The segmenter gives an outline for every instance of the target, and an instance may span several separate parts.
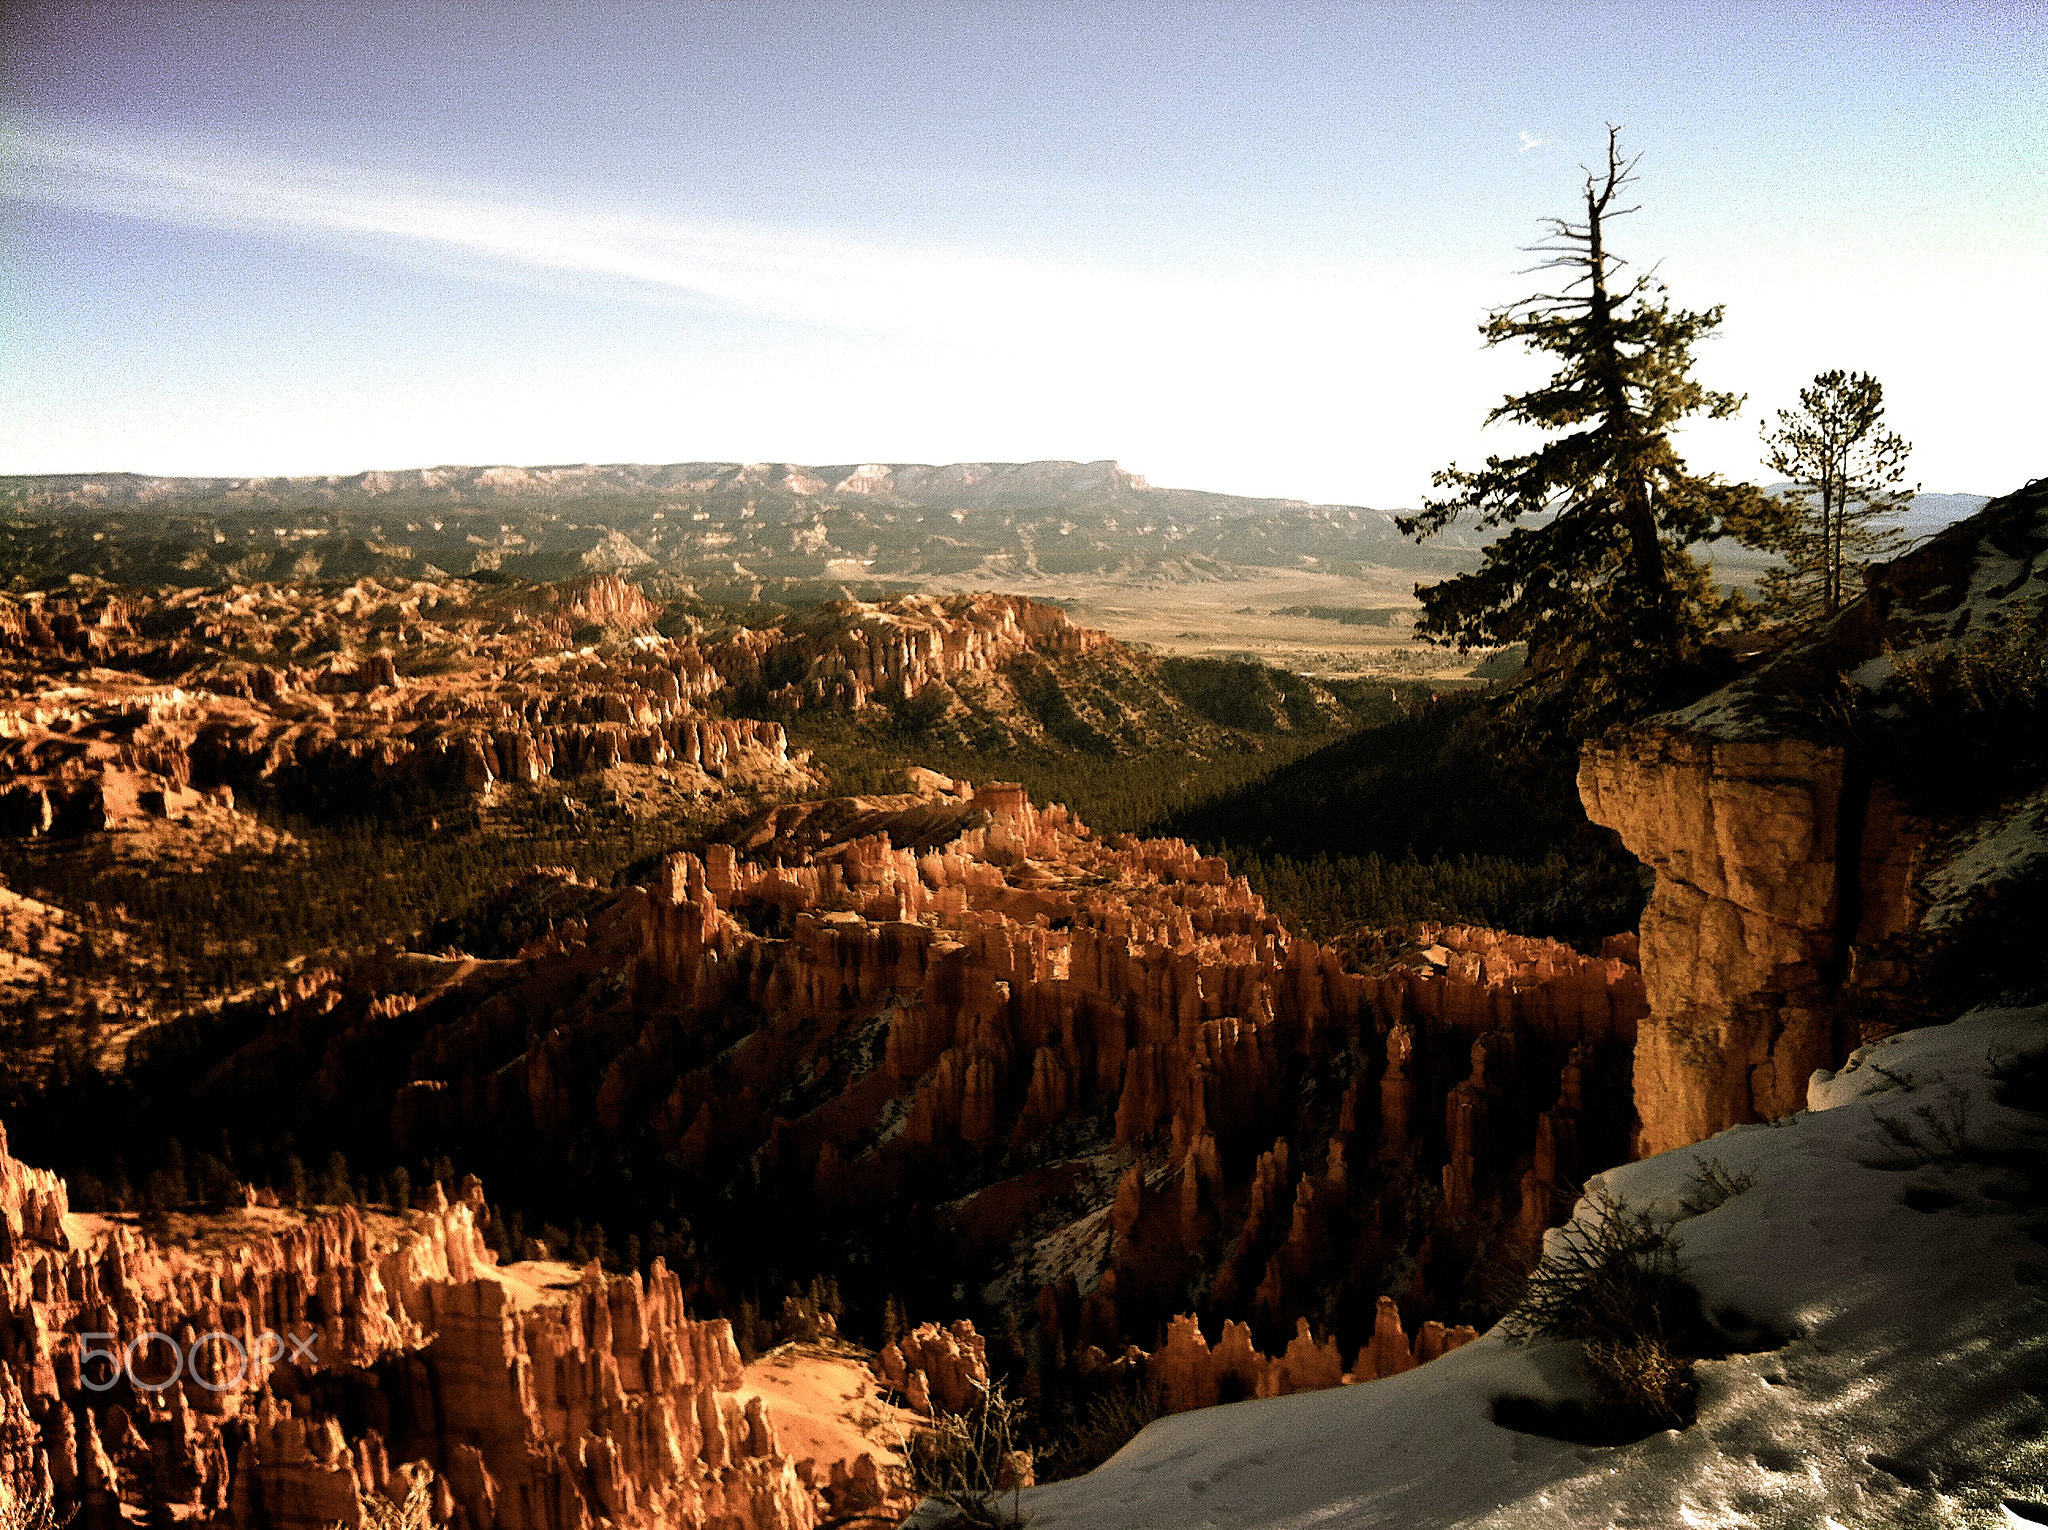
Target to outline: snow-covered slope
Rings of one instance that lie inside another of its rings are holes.
[[[1670,1222],[1706,1311],[1727,1326],[1769,1330],[1782,1344],[1698,1366],[1699,1420],[1628,1446],[1590,1447],[1512,1431],[1491,1422],[1493,1399],[1516,1395],[1556,1402],[1579,1394],[1575,1346],[1512,1347],[1497,1334],[1391,1380],[1177,1415],[1153,1424],[1095,1473],[1023,1494],[1031,1530],[1196,1530],[1200,1527],[1514,1527],[1985,1526],[2034,1522],[2000,1502],[2048,1497],[2048,1008],[1984,1011],[1861,1049],[1837,1075],[1815,1075],[1807,1111],[1773,1125],[1741,1126],[1696,1145],[1616,1169],[1588,1185]],[[1751,1186],[1710,1210],[1694,1213],[1704,1164]]]

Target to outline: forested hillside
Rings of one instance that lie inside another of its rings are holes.
[[[1602,936],[1632,926],[1645,896],[1640,869],[1608,832],[1587,823],[1570,776],[1556,761],[1510,748],[1488,722],[1485,692],[1421,694],[1400,716],[1366,724],[1253,782],[1176,808],[1153,827],[1219,849],[1296,927],[1323,940],[1423,917],[1452,918],[1597,945]]]

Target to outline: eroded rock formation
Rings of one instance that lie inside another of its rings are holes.
[[[965,674],[989,674],[1025,654],[1084,654],[1109,648],[1113,642],[1106,633],[1072,625],[1060,608],[1023,597],[990,594],[965,597],[912,596],[880,605],[846,601],[829,603],[791,627],[740,633],[708,648],[709,659],[731,683],[773,681],[780,671],[797,671],[768,691],[772,700],[791,707],[841,705],[858,710],[878,695],[905,697]]]
[[[1295,1334],[1281,1354],[1270,1357],[1254,1347],[1248,1326],[1226,1320],[1219,1344],[1210,1347],[1193,1315],[1174,1319],[1164,1346],[1150,1356],[1131,1348],[1120,1361],[1141,1370],[1147,1381],[1157,1387],[1162,1412],[1180,1412],[1246,1398],[1263,1398],[1366,1382],[1402,1373],[1476,1339],[1474,1327],[1427,1321],[1411,1342],[1403,1328],[1397,1305],[1391,1297],[1381,1297],[1375,1306],[1370,1335],[1347,1372],[1333,1338],[1316,1339],[1306,1318],[1297,1321]],[[1097,1372],[1113,1363],[1096,1351],[1083,1359],[1083,1373]]]
[[[1531,1246],[1548,1218],[1556,1176],[1625,1151],[1628,1106],[1606,1082],[1624,1076],[1643,997],[1630,939],[1592,957],[1553,943],[1464,928],[1423,930],[1412,959],[1367,973],[1288,933],[1223,863],[1179,842],[1106,839],[1008,783],[960,783],[926,773],[902,796],[788,804],[766,810],[730,844],[669,856],[646,886],[580,891],[579,912],[540,929],[512,962],[390,953],[345,975],[310,973],[279,999],[260,1062],[298,1080],[307,1108],[392,1138],[407,1157],[489,1149],[558,1157],[578,1144],[649,1136],[715,1215],[721,1193],[848,1229],[893,1225],[912,1186],[949,1185],[948,1258],[991,1304],[1034,1316],[1036,1352],[1062,1366],[1091,1344],[1113,1355],[1189,1310],[1238,1322],[1278,1356],[1307,1320],[1352,1350],[1370,1338],[1379,1295],[1396,1292],[1411,1325],[1457,1320],[1488,1251]],[[1558,1153],[1563,1093],[1580,1099],[1569,1154]],[[941,1407],[956,1386],[905,1354]],[[1329,1370],[1297,1352],[1287,1374]]]
[[[1890,686],[1902,663],[1930,662],[2037,624],[2048,589],[2048,482],[2038,482],[1939,534],[1910,555],[1871,571],[1865,599],[1739,681],[1685,710],[1651,719],[1617,742],[1587,747],[1578,780],[1589,817],[1612,828],[1658,877],[1640,932],[1648,1004],[1634,1074],[1643,1154],[1696,1141],[1732,1124],[1773,1118],[1803,1107],[1807,1078],[1874,1035],[1863,1002],[1906,980],[1894,949],[1919,928],[1927,901],[1921,885],[1957,824],[1942,822],[1939,802],[1913,809],[1891,781],[1881,736]],[[1872,719],[1859,736],[1841,720],[1860,708]]]
[[[40,1496],[77,1509],[83,1530],[106,1530],[152,1510],[224,1530],[314,1530],[362,1525],[373,1494],[401,1501],[416,1480],[430,1483],[431,1523],[459,1530],[579,1530],[597,1521],[627,1527],[807,1530],[841,1506],[903,1502],[872,1454],[798,1461],[780,1447],[774,1413],[747,1381],[728,1323],[687,1317],[676,1278],[657,1260],[643,1279],[539,1262],[499,1267],[478,1232],[482,1193],[449,1203],[438,1185],[404,1218],[341,1208],[312,1218],[258,1208],[187,1230],[202,1242],[164,1245],[119,1222],[70,1213],[62,1181],[11,1158],[0,1136],[0,1508]]]
[[[1562,1183],[1625,1152],[1630,1106],[1619,1089],[1646,1002],[1632,937],[1594,954],[1464,926],[1420,930],[1409,956],[1365,970],[1285,929],[1223,861],[1178,841],[1104,837],[1015,785],[912,772],[901,795],[779,803],[717,843],[642,867],[638,885],[590,886],[561,871],[530,874],[496,958],[398,951],[302,972],[246,1015],[254,1037],[208,1075],[212,1103],[273,1137],[302,1121],[383,1163],[454,1155],[491,1173],[547,1180],[606,1155],[658,1170],[700,1238],[742,1233],[736,1209],[764,1204],[820,1240],[940,1241],[927,1296],[971,1289],[978,1306],[1029,1322],[1000,1342],[1040,1370],[1140,1364],[1174,1399],[1274,1394],[1395,1373],[1456,1343],[1492,1265],[1524,1257],[1559,1208]],[[291,602],[263,591],[167,598],[164,610],[26,611],[9,648],[44,686],[9,740],[34,832],[110,823],[64,806],[146,774],[171,794],[301,779],[456,783],[475,798],[630,763],[714,786],[799,781],[777,725],[714,715],[742,687],[786,708],[888,704],[1097,645],[1050,608],[997,597],[830,608],[811,626],[661,637],[633,586],[603,578],[566,593],[364,583],[331,598],[303,635],[339,646],[272,664],[221,656],[276,651]],[[219,1440],[244,1513],[296,1524],[342,1492],[384,1491],[423,1461],[453,1523],[552,1526],[586,1512],[622,1523],[800,1524],[854,1469],[799,1471],[701,1356],[675,1279],[531,1278],[473,1246],[477,1201],[464,1239],[457,1207],[424,1209],[410,1226],[343,1225],[336,1260],[374,1274],[392,1330],[349,1368],[377,1378],[374,1404],[341,1377],[273,1380]],[[917,1409],[963,1407],[990,1366],[985,1341],[960,1324],[911,1332],[881,1359],[886,1377]],[[70,713],[50,711],[50,674],[90,662],[119,676]],[[128,1435],[163,1424],[141,1404],[88,1430],[118,1473]],[[427,1221],[466,1251],[414,1270]],[[462,670],[438,673],[432,655],[460,643]]]
[[[660,610],[616,574],[564,585],[505,591],[466,582],[360,581],[335,594],[271,587],[166,592],[132,602],[108,595],[0,597],[0,832],[31,835],[92,832],[142,821],[232,813],[236,794],[272,782],[323,795],[437,789],[487,801],[500,781],[530,785],[624,767],[646,767],[686,796],[742,784],[788,791],[810,779],[790,757],[782,724],[724,714],[735,687],[779,707],[860,707],[973,675],[991,675],[1024,656],[1088,654],[1109,644],[1106,635],[1072,626],[1058,608],[1015,596],[912,597],[882,607],[843,601],[818,608],[800,626],[667,637],[654,629]]]

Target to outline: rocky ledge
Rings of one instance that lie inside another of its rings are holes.
[[[1773,1119],[1801,1108],[1809,1076],[1898,1025],[1899,1009],[1883,1001],[1915,983],[1909,955],[1955,859],[1999,830],[2041,771],[2038,744],[2008,736],[2002,761],[1961,761],[1963,773],[2013,766],[2016,786],[1979,803],[1914,790],[1912,757],[1971,747],[1967,737],[1941,738],[1942,708],[1923,701],[1931,684],[1969,690],[1968,666],[2005,667],[2002,647],[2038,643],[2048,591],[2048,480],[2038,480],[1870,574],[1865,597],[1828,625],[1801,637],[1738,681],[1682,711],[1661,716],[1584,751],[1578,782],[1589,817],[1612,828],[1657,877],[1640,932],[1649,1004],[1634,1069],[1642,1154],[1693,1143],[1732,1124]]]

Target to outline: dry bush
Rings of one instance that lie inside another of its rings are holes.
[[[1697,1160],[1691,1183],[1691,1191],[1681,1205],[1689,1216],[1704,1215],[1754,1187],[1756,1180],[1755,1174],[1729,1170],[1718,1158],[1704,1157]]]
[[[1042,1475],[1044,1481],[1081,1475],[1106,1461],[1148,1425],[1163,1415],[1157,1389],[1133,1377],[1092,1392],[1068,1408],[1064,1426],[1054,1431],[1046,1454],[1048,1469]]]
[[[1662,1223],[1597,1190],[1588,1194],[1589,1211],[1565,1226],[1528,1279],[1519,1304],[1502,1321],[1502,1330],[1512,1342],[1564,1339],[1580,1343],[1601,1431],[1618,1435],[1641,1425],[1653,1429],[1683,1426],[1693,1418],[1693,1361],[1721,1352],[1701,1312],[1698,1293],[1685,1278],[1676,1243]]]
[[[935,1409],[931,1421],[900,1444],[913,1487],[922,1497],[951,1509],[955,1522],[979,1530],[1011,1530],[1026,1523],[1020,1507],[1020,1489],[1031,1484],[1032,1457],[1024,1447],[1024,1403],[1006,1397],[1002,1381],[975,1384],[982,1395],[968,1411],[956,1413]]]
[[[1852,731],[1873,745],[1879,771],[1902,789],[1909,802],[1935,817],[1964,818],[2039,784],[2038,751],[2017,746],[2019,740],[2039,736],[2048,716],[2048,604],[2037,598],[2015,602],[1999,625],[1979,630],[1967,640],[1899,656],[1887,685],[1874,696],[1858,693]]]
[[[1876,1126],[1898,1151],[1897,1157],[1883,1167],[1908,1168],[1963,1159],[1969,1151],[1970,1095],[1958,1092],[1949,1094],[1943,1101],[1914,1104],[1909,1112],[1874,1116]]]

